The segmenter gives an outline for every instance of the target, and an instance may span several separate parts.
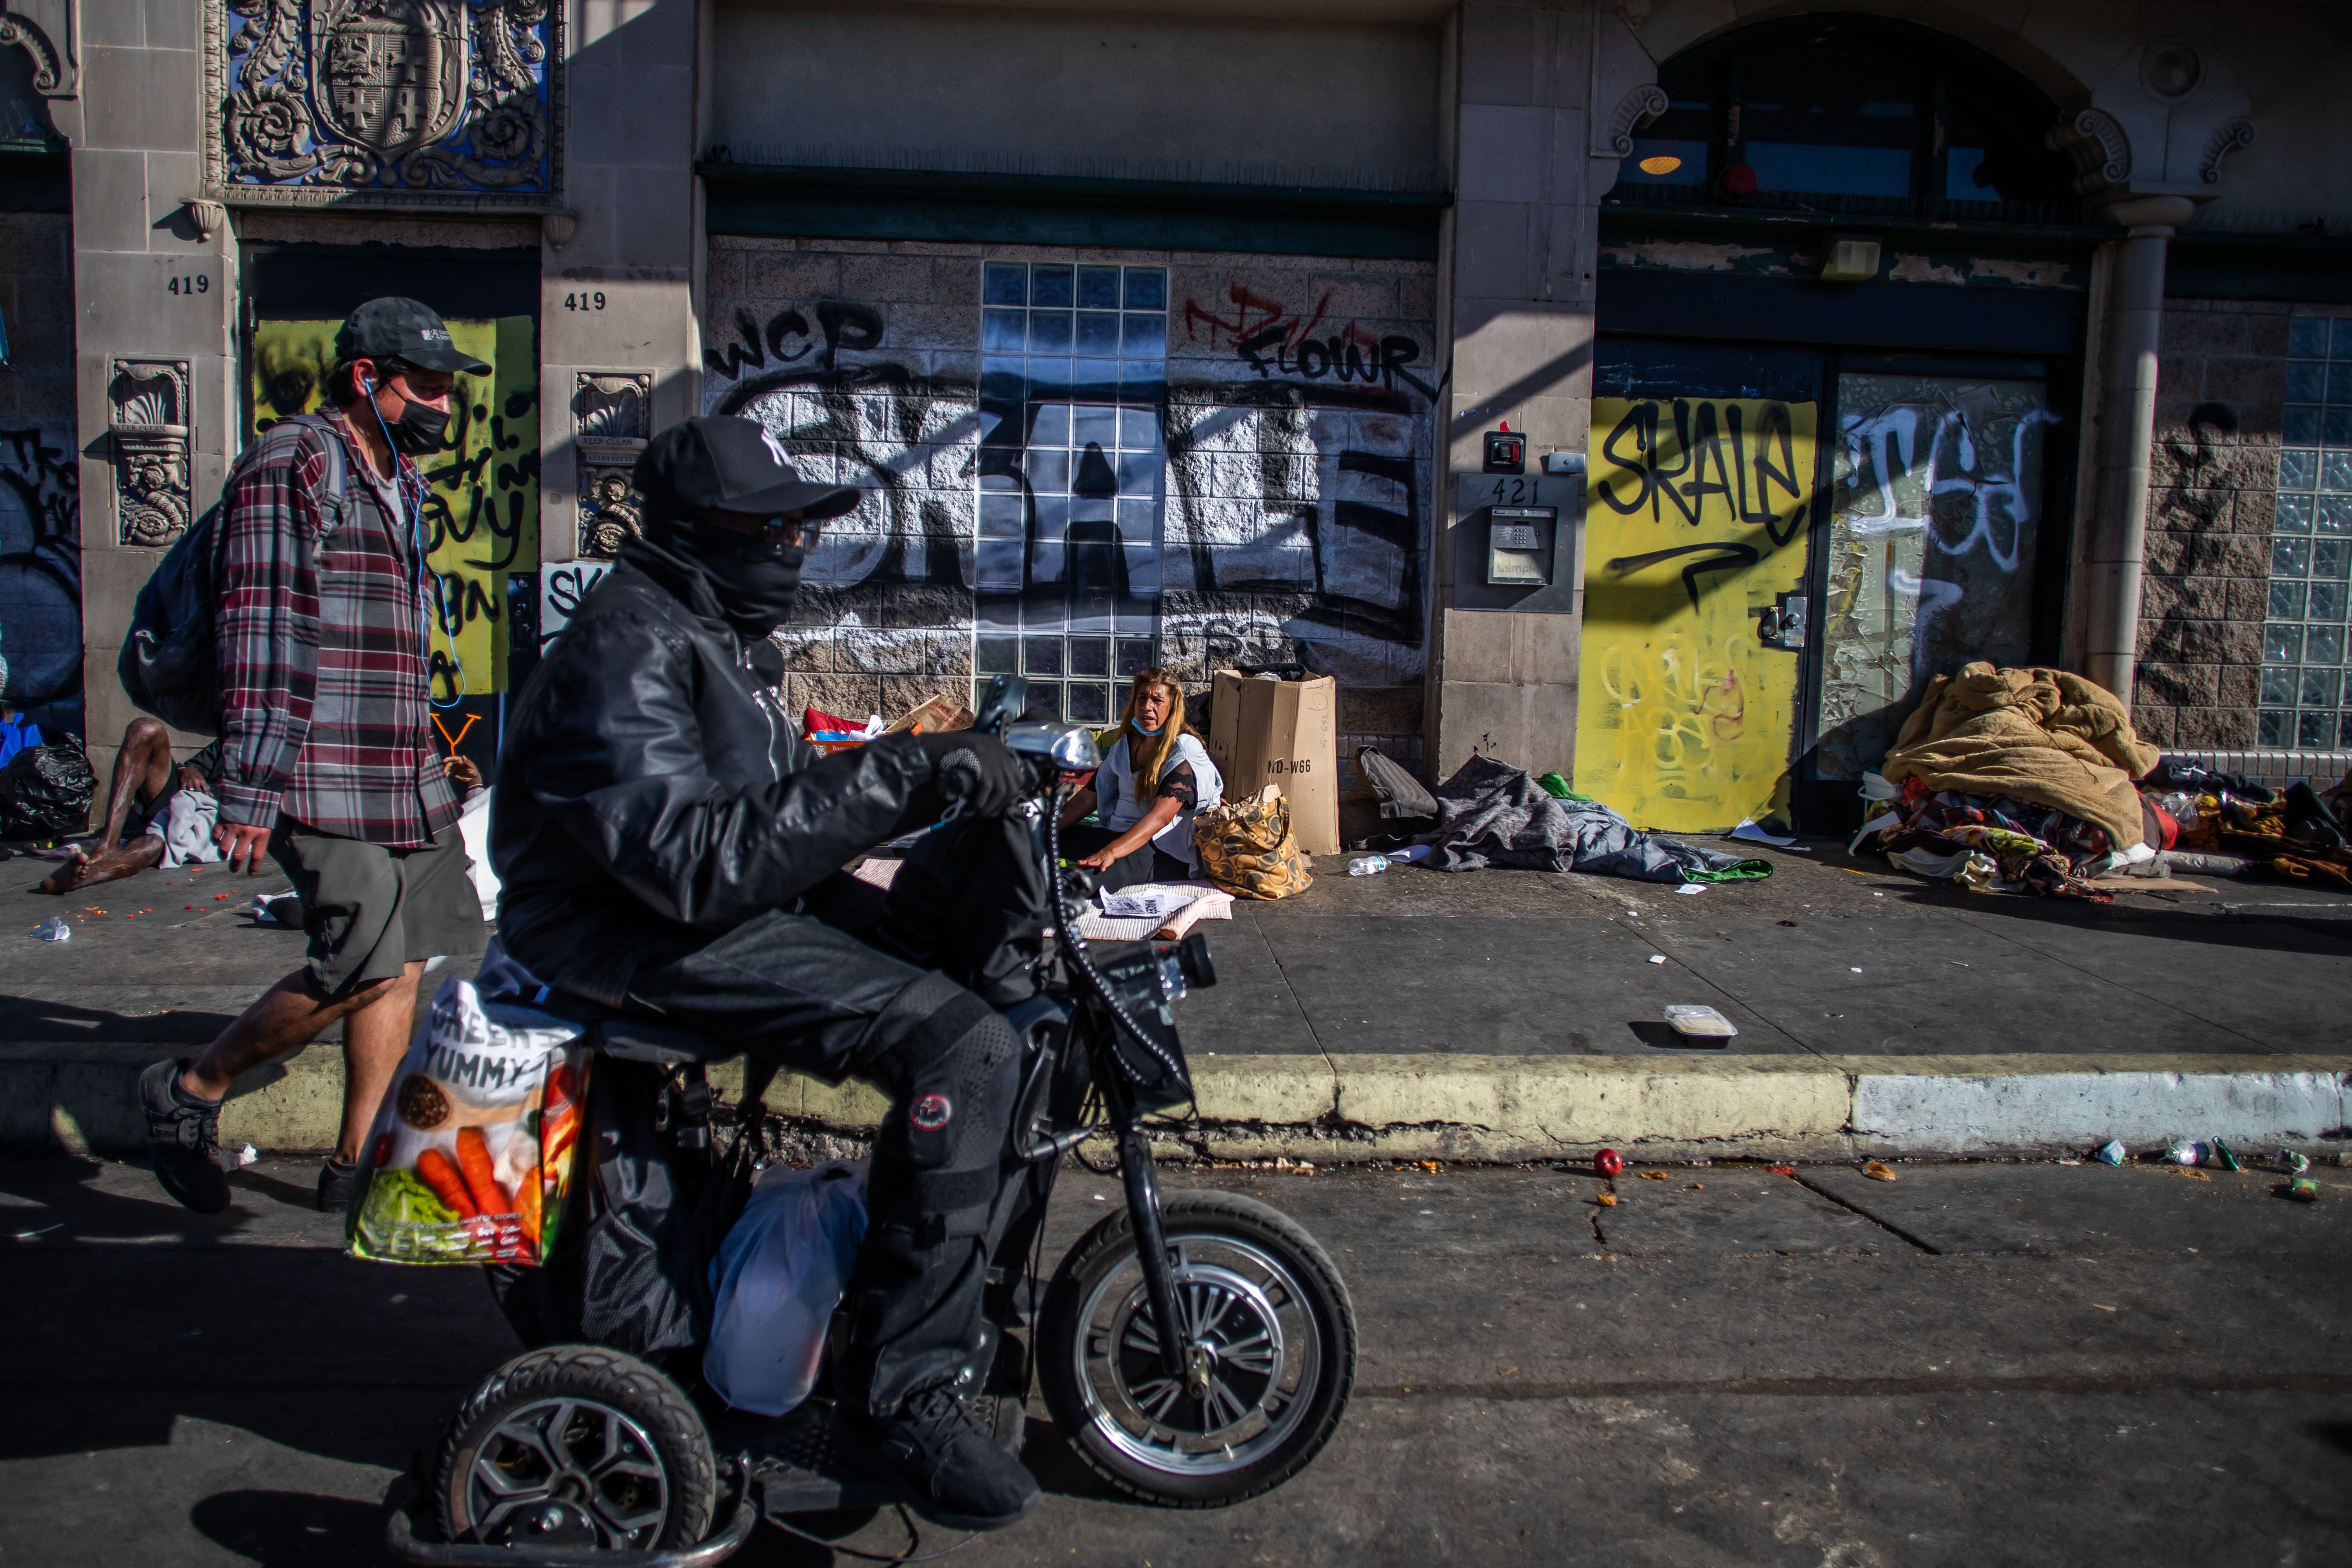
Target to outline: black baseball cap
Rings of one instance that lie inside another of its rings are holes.
[[[440,315],[420,302],[406,298],[386,297],[366,301],[349,315],[338,331],[335,346],[339,360],[396,360],[419,369],[487,375],[492,367],[458,349]]]
[[[636,461],[633,478],[650,516],[671,518],[687,517],[711,510],[764,519],[796,510],[812,521],[839,516],[855,509],[861,495],[856,487],[804,481],[784,454],[781,442],[758,422],[743,417],[699,416],[676,424],[656,434]]]

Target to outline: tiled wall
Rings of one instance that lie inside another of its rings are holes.
[[[1414,262],[713,237],[709,260],[705,408],[760,417],[810,471],[870,491],[860,510],[829,526],[810,563],[803,619],[790,633],[787,700],[849,715],[887,713],[1019,660],[1076,719],[1115,710],[1144,637],[1157,659],[1201,686],[1218,665],[1297,659],[1339,678],[1343,752],[1371,742],[1411,765],[1418,763],[1433,495],[1433,268]],[[1107,329],[1112,279],[1119,290],[1119,355],[1077,353],[1084,332]]]
[[[2352,311],[2343,308],[2177,299],[2167,300],[2134,723],[2145,738],[2168,747],[2334,749],[2347,742],[2341,686],[2346,651],[2347,554],[2352,554]]]

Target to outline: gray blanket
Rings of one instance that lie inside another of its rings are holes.
[[[1427,864],[1437,870],[1464,871],[1491,867],[1611,875],[1654,882],[1751,879],[1769,874],[1769,863],[1694,847],[1634,829],[1619,815],[1603,805],[1558,799],[1546,792],[1526,771],[1491,758],[1475,755],[1435,791],[1440,826],[1413,840],[1433,847]]]

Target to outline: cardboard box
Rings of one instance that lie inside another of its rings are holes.
[[[1329,677],[1286,681],[1245,675],[1225,668],[1213,673],[1208,751],[1223,778],[1226,801],[1248,795],[1270,784],[1279,787],[1289,806],[1293,833],[1302,852],[1310,855],[1338,854],[1340,849],[1336,757],[1336,680]]]

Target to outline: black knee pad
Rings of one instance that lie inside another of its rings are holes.
[[[869,1199],[877,1222],[908,1224],[941,1236],[981,1236],[999,1189],[1007,1128],[1019,1086],[1021,1049],[1017,1036],[1004,1018],[961,987],[919,983],[908,991],[925,993],[913,1000],[930,1005],[886,1047],[874,1073],[892,1089],[895,1102],[882,1131],[869,1184]]]

